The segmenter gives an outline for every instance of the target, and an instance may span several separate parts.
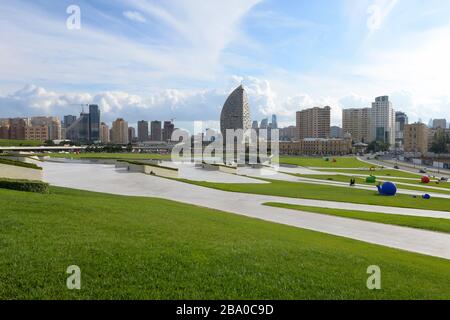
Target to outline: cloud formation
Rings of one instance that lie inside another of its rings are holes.
[[[146,21],[145,17],[139,12],[135,11],[124,11],[123,14],[126,18],[132,21],[143,23],[147,22]]]

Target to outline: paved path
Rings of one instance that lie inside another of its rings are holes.
[[[44,171],[44,179],[53,185],[123,195],[158,197],[220,210],[273,222],[317,231],[367,242],[443,258],[450,259],[450,235],[446,234],[422,230],[375,223],[364,221],[263,206],[261,204],[267,202],[276,202],[335,208],[423,216],[450,218],[450,213],[445,212],[351,204],[345,203],[245,194],[226,192],[192,185],[175,181],[137,173],[129,173],[109,165],[43,163]]]

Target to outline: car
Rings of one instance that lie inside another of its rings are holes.
[[[426,172],[426,171],[422,169],[418,171],[420,172],[419,173],[425,174]]]
[[[395,165],[397,166],[394,166],[394,170],[395,169],[399,170],[400,169],[399,166]]]

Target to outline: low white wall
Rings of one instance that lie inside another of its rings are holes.
[[[37,180],[42,181],[43,177],[43,171],[41,170],[34,169],[22,167],[0,164],[0,178],[16,179],[33,180]]]
[[[167,168],[155,166],[150,166],[146,165],[145,167],[144,165],[144,173],[149,174],[153,174],[157,176],[165,177],[170,178],[178,178],[178,170],[175,170]]]
[[[233,174],[237,174],[237,167],[220,166],[219,167],[219,171],[226,173]]]

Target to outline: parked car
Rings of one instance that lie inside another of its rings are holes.
[[[399,166],[395,165],[397,166],[394,166],[394,170],[395,169],[399,170],[400,169]]]
[[[427,173],[425,170],[421,169],[420,171],[419,169],[419,173],[425,174],[426,173]]]

